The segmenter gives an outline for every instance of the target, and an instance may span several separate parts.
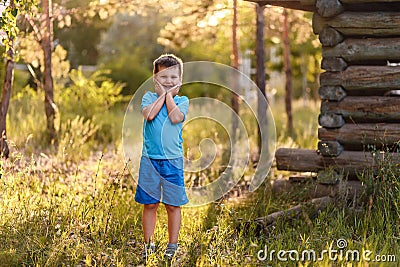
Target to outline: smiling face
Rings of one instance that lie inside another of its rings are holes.
[[[166,90],[170,89],[181,82],[181,79],[179,66],[175,65],[177,66],[167,67],[159,66],[159,71],[156,75],[157,80]]]

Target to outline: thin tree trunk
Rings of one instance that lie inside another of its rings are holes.
[[[302,83],[302,91],[303,105],[305,108],[308,104],[308,96],[307,87],[308,83],[307,79],[308,61],[308,55],[303,54],[301,57],[301,65]]]
[[[237,39],[237,0],[233,0],[233,13],[232,36],[232,56],[233,54],[232,63],[232,67],[238,70],[239,64],[238,42]],[[237,114],[239,113],[238,95],[239,91],[239,86],[238,75],[236,75],[235,74],[233,83],[234,91],[234,92],[231,99],[231,103],[233,111]],[[232,120],[232,135],[233,145],[235,144],[236,138],[236,131],[238,127],[238,116],[233,115]]]
[[[287,117],[287,130],[290,136],[291,135],[293,134],[293,129],[292,106],[292,72],[290,64],[290,44],[288,30],[289,27],[287,10],[285,9],[284,8],[283,17],[284,15],[283,32],[284,57],[284,67],[286,78],[285,90],[286,92],[285,98],[285,102]]]
[[[314,60],[314,85],[313,100],[315,101],[319,99],[319,89],[320,85],[319,82],[320,64],[319,60],[315,57]]]
[[[266,134],[267,122],[268,124],[266,113],[267,109],[266,102],[266,93],[265,88],[266,86],[265,79],[266,81],[265,68],[264,32],[265,23],[264,22],[264,5],[257,4],[256,7],[256,57],[256,83],[259,90],[257,90],[257,96],[258,100],[257,113],[259,125],[258,130],[258,140],[259,156],[260,156],[262,149],[267,149],[268,147],[267,138],[262,138],[262,132]]]
[[[52,64],[51,60],[52,52],[52,37],[53,33],[51,15],[51,4],[52,6],[51,0],[42,0],[42,6],[44,17],[45,27],[42,41],[41,45],[44,53],[44,76],[43,74],[44,83],[43,83],[45,94],[45,110],[47,122],[47,129],[49,140],[51,144],[56,144],[57,140],[57,135],[54,124],[56,114],[55,110],[54,95],[54,88],[52,74]]]
[[[13,39],[11,36],[11,46],[7,52],[7,59],[5,69],[5,78],[3,84],[2,96],[0,106],[0,131],[1,135],[0,140],[0,152],[3,157],[8,158],[9,154],[9,150],[7,142],[6,125],[6,120],[9,104],[11,93],[14,76],[14,69],[15,61],[14,63],[13,44]]]
[[[8,158],[9,154],[9,148],[7,142],[6,120],[11,94],[14,76],[14,64],[15,66],[13,49],[14,47],[14,37],[11,36],[9,40],[10,40],[10,46],[7,52],[7,56],[5,68],[5,76],[3,84],[2,96],[0,106],[0,153],[2,157]],[[14,1],[10,1],[10,5],[13,9],[15,4]]]

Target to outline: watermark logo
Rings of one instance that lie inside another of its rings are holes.
[[[282,262],[286,262],[290,261],[295,262],[319,262],[328,260],[334,262],[340,261],[351,262],[396,262],[396,256],[391,254],[387,255],[374,254],[374,252],[366,249],[361,251],[359,250],[353,250],[348,248],[348,243],[346,239],[336,239],[336,248],[330,247],[331,248],[319,252],[312,249],[308,249],[300,251],[298,250],[281,250],[277,251],[273,249],[270,251],[266,245],[257,252],[257,259],[260,261],[264,261],[271,262],[276,260]]]
[[[182,85],[187,90],[203,87],[206,96],[190,98],[189,112],[183,124],[183,132],[191,127],[204,131],[213,132],[212,128],[201,127],[205,120],[211,121],[226,132],[229,140],[222,145],[220,139],[214,138],[212,134],[194,144],[189,144],[200,152],[201,156],[197,158],[185,158],[184,170],[187,177],[208,169],[218,157],[229,155],[223,170],[219,171],[219,175],[206,184],[185,187],[189,200],[188,206],[199,206],[215,201],[231,190],[245,173],[249,165],[251,152],[259,148],[259,155],[254,173],[250,178],[249,191],[252,192],[260,186],[267,176],[272,164],[275,151],[276,139],[275,125],[272,113],[266,100],[262,93],[253,81],[243,73],[229,66],[212,62],[201,61],[184,63],[184,71]],[[133,177],[137,181],[140,158],[143,143],[142,130],[144,120],[141,111],[141,101],[146,92],[154,92],[153,78],[150,78],[140,86],[132,98],[126,110],[123,128],[123,144],[124,156]],[[220,100],[221,93],[228,95],[237,94],[239,101],[239,115],[234,111],[229,104]],[[262,146],[257,148],[257,127],[259,131]],[[237,126],[234,131],[232,126],[234,121]],[[220,150],[224,146],[224,153]],[[225,151],[227,147],[229,151]]]

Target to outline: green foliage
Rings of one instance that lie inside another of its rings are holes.
[[[75,12],[70,12],[74,15],[72,18],[70,27],[54,27],[54,38],[59,41],[62,46],[68,51],[68,59],[71,63],[72,67],[76,68],[81,65],[96,65],[99,56],[99,52],[97,46],[101,40],[101,34],[105,32],[111,25],[112,18],[102,19],[98,16],[90,18],[83,19],[81,14],[87,11],[90,1],[92,0],[86,0],[82,1],[68,1],[65,3],[67,8],[71,9],[79,7]]]
[[[113,23],[105,34],[103,35],[102,40],[98,47],[101,54],[98,65],[102,68],[110,69],[109,77],[116,81],[123,81],[126,85],[122,94],[133,94],[140,85],[148,78],[152,75],[152,61],[159,56],[163,51],[162,47],[157,44],[157,35],[161,27],[165,20],[165,16],[152,12],[144,16],[131,16],[127,14],[120,14],[116,16]]]
[[[141,205],[134,202],[134,189],[129,174],[114,154],[95,155],[72,170],[56,164],[45,155],[32,160],[14,152],[12,161],[0,160],[0,173],[5,174],[0,185],[4,203],[0,208],[0,260],[3,266],[60,266],[64,265],[103,266],[140,266],[141,262],[142,237],[141,222]],[[397,262],[384,262],[381,266],[394,266],[398,263],[400,247],[396,225],[398,218],[386,217],[381,206],[375,201],[370,212],[368,207],[353,207],[339,201],[312,217],[305,213],[299,215],[298,219],[289,222],[279,221],[263,230],[252,220],[279,210],[290,208],[298,202],[308,200],[305,196],[299,197],[301,190],[297,189],[279,196],[272,194],[270,188],[262,186],[253,194],[243,198],[220,200],[201,207],[182,209],[182,225],[179,238],[180,248],[172,266],[317,266],[323,267],[368,264],[368,262],[346,262],[343,257],[331,262],[326,253],[324,259],[316,262],[279,261],[276,256],[272,259],[261,261],[257,259],[258,252],[263,249],[274,250],[314,250],[319,257],[322,250],[337,249],[336,242],[339,238],[347,240],[348,246],[343,250],[372,250],[374,255],[395,255]],[[162,255],[167,242],[167,213],[160,205],[154,239],[157,250],[150,258],[150,266],[165,266]],[[56,171],[47,172],[49,165]],[[390,212],[399,210],[392,206]]]
[[[86,118],[91,118],[96,115],[100,115],[111,108],[115,104],[122,99],[121,92],[123,84],[119,83],[120,82],[115,83],[110,79],[105,76],[110,72],[102,70],[94,72],[88,77],[85,76],[80,69],[76,70],[72,70],[69,76],[71,80],[71,85],[60,91],[55,103],[59,103],[61,115],[66,118],[76,117],[76,115],[80,115]]]
[[[99,133],[94,131],[101,121],[121,123],[124,107],[116,105],[108,112],[103,112],[96,122],[71,115],[71,119],[62,121],[63,138],[60,142],[65,149],[59,151],[58,158],[43,150],[31,151],[26,149],[36,136],[26,138],[27,133],[35,135],[46,127],[41,94],[26,87],[23,92],[14,95],[12,101],[14,108],[10,113],[11,120],[19,123],[9,124],[14,137],[21,141],[18,146],[21,150],[13,148],[10,160],[0,159],[0,190],[3,203],[0,207],[0,261],[3,266],[90,266],[137,266],[141,264],[142,235],[141,216],[141,205],[134,202],[135,189],[131,174],[124,168],[122,154],[117,144],[101,157],[94,149],[96,142],[92,139]],[[363,180],[369,189],[363,206],[355,206],[339,200],[333,205],[313,216],[305,213],[298,218],[289,222],[279,221],[262,231],[253,220],[276,211],[287,209],[309,199],[300,188],[296,188],[286,194],[274,195],[268,186],[263,185],[254,193],[238,199],[225,198],[201,207],[182,209],[183,218],[179,241],[180,247],[177,258],[173,260],[173,266],[288,266],[343,266],[351,264],[340,259],[336,262],[327,260],[316,262],[281,262],[275,258],[269,261],[259,261],[256,254],[267,246],[269,250],[312,249],[318,252],[335,248],[336,239],[343,238],[348,242],[348,249],[369,250],[382,255],[396,255],[398,261],[400,248],[398,227],[400,210],[399,203],[399,166],[392,163],[386,156],[377,173],[364,174]],[[296,126],[301,137],[289,141],[281,124],[281,102],[272,105],[279,129],[278,138],[283,146],[295,145],[303,147],[316,147],[308,141],[316,138],[315,130],[317,126],[316,119],[311,119],[319,113],[316,107],[306,108],[298,100],[294,105]],[[228,148],[228,137],[223,127],[207,120],[197,124],[188,124],[184,131],[185,156],[197,158],[200,154],[195,146],[198,141],[205,138],[213,138],[220,153]],[[151,266],[163,266],[162,254],[167,242],[167,215],[165,209],[160,206],[155,232],[156,252],[151,258]],[[223,169],[224,155],[217,160],[213,170],[200,176],[205,181],[214,179]],[[248,132],[254,132],[254,125],[248,124]],[[249,115],[240,113],[241,118]],[[272,176],[278,173],[273,169]],[[368,264],[364,261],[356,264]]]
[[[6,37],[2,39],[3,44],[6,45],[6,52],[12,45],[11,40],[15,39],[20,31],[17,24],[18,22],[17,18],[21,14],[31,14],[33,9],[37,4],[37,0],[11,0],[3,3],[8,5],[7,6],[0,16],[0,30],[5,33]]]

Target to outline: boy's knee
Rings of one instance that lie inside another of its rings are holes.
[[[144,204],[144,209],[149,210],[154,210],[158,208],[159,203],[155,203],[157,204]]]
[[[165,204],[165,209],[166,207],[167,212],[171,212],[178,211],[180,210],[180,206],[174,206]]]

